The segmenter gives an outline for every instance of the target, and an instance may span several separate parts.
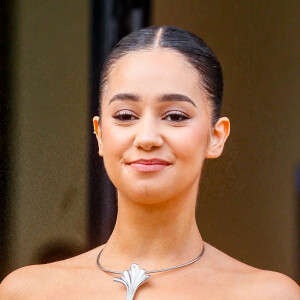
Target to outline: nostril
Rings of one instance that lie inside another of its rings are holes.
[[[142,148],[146,150],[150,150],[154,148],[158,148],[162,146],[163,144],[163,140],[161,136],[148,136],[142,135],[144,136],[137,136],[134,141],[134,146],[136,146],[138,148]]]

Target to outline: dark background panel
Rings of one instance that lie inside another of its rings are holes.
[[[0,160],[0,278],[3,277],[7,267],[8,255],[9,221],[9,197],[10,179],[9,181],[10,173],[10,136],[9,132],[10,124],[12,100],[10,96],[11,90],[10,56],[11,52],[11,26],[10,22],[11,12],[10,0],[5,0],[0,2],[0,117],[1,115],[0,124],[0,151],[1,155]]]

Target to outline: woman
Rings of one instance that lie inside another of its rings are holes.
[[[206,158],[216,158],[220,156],[230,131],[230,123],[228,117],[220,117],[223,87],[221,67],[215,55],[199,37],[179,28],[165,26],[144,28],[123,38],[109,55],[102,72],[99,116],[94,117],[93,124],[99,147],[99,155],[103,156],[105,168],[118,193],[118,217],[113,233],[106,244],[73,258],[49,264],[24,267],[10,274],[1,284],[0,299],[126,299],[233,299],[300,299],[300,288],[295,282],[283,274],[257,269],[235,260],[203,241],[195,220],[195,207],[203,163]]]

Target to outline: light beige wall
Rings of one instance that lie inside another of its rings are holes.
[[[200,189],[200,202],[198,207],[197,218],[200,230],[205,240],[232,256],[256,267],[280,271],[296,279],[298,266],[296,249],[297,243],[297,201],[295,191],[295,175],[296,167],[300,162],[300,130],[299,126],[300,106],[299,90],[300,86],[299,68],[300,64],[300,2],[291,0],[283,1],[214,0],[210,1],[198,0],[191,1],[175,0],[153,1],[153,25],[172,25],[185,28],[199,35],[210,45],[220,60],[224,71],[225,84],[223,116],[228,116],[231,121],[231,133],[223,154],[219,159],[206,162]]]
[[[11,205],[11,231],[10,268],[14,269],[23,265],[34,263],[40,250],[47,245],[61,240],[71,243],[74,248],[83,250],[86,245],[86,226],[87,146],[88,72],[88,51],[89,1],[72,0],[52,1],[16,0],[14,5],[13,70],[13,99],[14,103],[13,122],[13,189]]]

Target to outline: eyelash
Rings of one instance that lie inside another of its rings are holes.
[[[127,110],[124,110],[119,112],[114,115],[113,114],[113,119],[114,118],[120,121],[124,122],[128,121],[132,121],[132,119],[123,119],[123,117],[135,117],[135,116],[131,111]],[[166,115],[166,117],[171,116],[181,117],[184,119],[178,120],[176,120],[170,122],[182,122],[191,118],[187,116],[186,115],[179,111],[171,111],[173,112],[168,112]]]

